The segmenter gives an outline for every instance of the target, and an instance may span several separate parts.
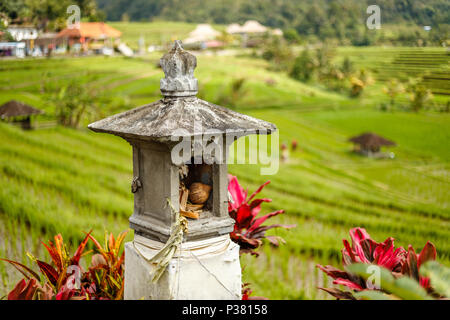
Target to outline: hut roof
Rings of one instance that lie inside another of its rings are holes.
[[[189,33],[189,37],[183,41],[185,42],[183,43],[190,44],[188,43],[202,42],[212,40],[221,35],[221,33],[213,28],[211,25],[207,24],[198,24],[196,28],[196,29]]]
[[[267,27],[264,26],[257,21],[255,20],[250,20],[246,22],[245,23],[241,29],[242,31],[240,32],[251,33],[263,33],[267,31]]]
[[[394,146],[397,144],[396,143],[371,132],[367,132],[360,135],[350,138],[349,141],[362,146],[363,147],[368,148],[386,146]]]
[[[242,28],[239,24],[235,23],[232,23],[234,24],[230,24],[226,29],[226,32],[232,34],[236,33],[240,33],[242,32]]]
[[[97,39],[114,38],[119,38],[122,33],[118,30],[102,22],[81,22],[78,27],[68,28],[64,29],[58,33],[57,38],[65,37],[81,37]]]
[[[0,118],[5,118],[21,116],[26,116],[40,114],[44,113],[43,111],[32,107],[28,105],[21,102],[15,100],[11,100],[0,106]]]

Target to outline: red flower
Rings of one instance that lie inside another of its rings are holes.
[[[394,249],[394,240],[391,236],[382,243],[378,243],[371,239],[369,234],[362,228],[355,228],[350,230],[350,234],[352,241],[352,247],[350,247],[349,243],[346,239],[342,239],[345,247],[342,251],[343,257],[343,266],[354,263],[366,263],[379,265],[395,272],[400,272],[404,258],[407,252],[401,247]]]
[[[378,265],[383,267],[391,271],[393,275],[397,277],[403,275],[409,276],[419,282],[421,286],[431,292],[430,282],[428,278],[420,276],[419,270],[421,265],[428,261],[436,259],[436,251],[435,247],[431,242],[427,242],[420,254],[416,254],[412,246],[409,245],[407,253],[403,247],[394,248],[394,239],[390,237],[380,244],[372,239],[365,229],[361,228],[355,228],[350,230],[350,235],[352,242],[351,247],[347,240],[343,239],[344,247],[342,251],[343,263],[344,266],[355,263],[364,263]],[[360,277],[333,267],[328,265],[327,266],[317,265],[318,268],[334,279],[333,284],[343,285],[355,291],[361,291],[367,289],[365,281]],[[319,288],[340,299],[354,299],[352,293],[334,288]]]
[[[288,228],[294,227],[296,225],[279,225],[261,226],[269,218],[285,212],[282,210],[275,211],[258,218],[256,218],[261,210],[261,204],[264,202],[271,202],[272,200],[267,198],[253,199],[270,181],[266,182],[257,189],[251,196],[247,198],[247,191],[242,188],[235,176],[229,175],[229,181],[228,190],[231,197],[228,209],[230,216],[236,221],[233,232],[230,235],[231,239],[240,245],[242,252],[250,252],[257,255],[253,250],[259,247],[262,243],[261,239],[265,238],[270,241],[273,245],[278,246],[281,241],[285,241],[279,237],[273,236],[265,236],[265,232],[270,229],[279,227]]]
[[[354,228],[349,231],[352,242],[351,247],[347,240],[343,238],[344,249],[342,250],[343,264],[344,266],[356,263],[363,263],[379,265],[390,270],[395,273],[401,272],[403,264],[406,258],[406,252],[403,247],[394,248],[394,239],[390,237],[381,243],[378,243],[371,238],[364,228]],[[366,283],[362,278],[330,266],[317,265],[318,268],[334,279],[333,284],[343,285],[353,290],[358,291],[366,289]],[[324,290],[338,298],[342,298],[344,293],[338,290]]]

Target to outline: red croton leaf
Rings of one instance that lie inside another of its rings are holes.
[[[229,201],[229,211],[231,211],[237,209],[245,200],[247,196],[247,192],[243,190],[243,189],[239,184],[237,179],[235,176],[229,175],[229,179],[228,190],[231,196],[233,201]]]
[[[38,265],[42,273],[46,274],[45,275],[52,285],[56,285],[58,280],[59,276],[58,272],[50,265],[42,261],[38,260],[36,260],[36,262]]]
[[[250,202],[257,194],[261,192],[264,187],[270,183],[270,180],[264,183],[253,193],[252,194],[247,201],[248,202]],[[269,200],[271,201],[270,198]]]
[[[76,290],[75,289],[71,289],[64,285],[56,295],[56,300],[70,300],[75,296],[76,292]]]
[[[318,288],[328,293],[338,299],[349,300],[356,300],[350,292],[340,290],[336,288],[326,288],[320,287]]]
[[[267,198],[254,199],[270,181],[264,182],[247,200],[247,192],[239,184],[235,176],[229,175],[229,180],[228,191],[232,198],[229,202],[229,214],[236,222],[234,227],[234,231],[230,234],[231,239],[240,245],[241,249],[241,253],[248,252],[250,248],[257,249],[263,242],[259,240],[265,238],[272,244],[276,246],[283,242],[282,238],[275,236],[266,237],[264,232],[270,229],[279,227],[289,229],[296,225],[284,225],[278,224],[270,226],[261,226],[267,219],[285,212],[282,210],[275,211],[258,218],[257,217],[261,210],[262,203],[273,201]]]
[[[30,275],[40,281],[40,279],[39,275],[32,270],[26,266],[18,262],[7,259],[0,258],[0,260],[10,263],[13,266],[21,273],[25,276],[26,279],[30,279]]]
[[[61,254],[53,244],[52,241],[49,241],[48,244],[41,242],[47,250],[53,262],[57,268],[60,273],[64,267],[64,262]]]
[[[334,267],[330,265],[323,266],[319,264],[318,264],[315,266],[324,272],[329,276],[335,279],[337,278],[341,278],[348,279],[349,277],[348,273],[345,271],[343,271]]]
[[[33,300],[36,296],[37,292],[40,287],[40,286],[37,280],[33,278],[32,278],[28,280],[28,282],[23,279],[19,281],[15,287],[8,295],[8,300]]]
[[[380,244],[372,239],[365,229],[361,228],[354,228],[350,230],[350,236],[352,240],[352,245],[345,239],[343,240],[344,246],[342,253],[343,263],[344,267],[354,263],[363,263],[379,265],[391,271],[392,275],[396,278],[403,276],[408,276],[419,282],[421,286],[429,291],[433,291],[430,287],[429,279],[420,276],[419,268],[424,262],[436,259],[436,247],[429,241],[418,256],[415,252],[414,249],[410,244],[407,251],[402,247],[395,248],[394,243],[394,238],[390,237]],[[346,286],[352,290],[357,291],[366,290],[366,283],[363,278],[346,271],[342,271],[333,267],[317,265],[318,268],[334,279],[333,283]],[[332,288],[323,289],[338,298],[343,298],[347,294]]]
[[[419,280],[419,275],[417,257],[413,247],[410,244],[408,247],[408,253],[406,261],[403,265],[402,270],[403,273],[416,280]]]
[[[258,227],[267,220],[267,219],[277,215],[280,214],[284,213],[284,210],[279,210],[265,215],[259,218],[254,220],[248,230],[248,232],[250,232]]]
[[[349,288],[354,290],[359,291],[363,290],[364,288],[361,287],[361,286],[354,282],[350,280],[341,278],[338,278],[333,281],[333,284],[343,285]]]
[[[81,257],[86,246],[88,241],[89,241],[90,235],[92,232],[92,230],[88,232],[83,240],[78,247],[74,255],[71,260],[71,265],[78,265]]]
[[[418,268],[426,262],[429,261],[436,260],[436,258],[437,254],[435,245],[429,241],[428,241],[420,253],[417,260],[418,264]]]
[[[343,240],[344,248],[346,248],[342,250],[343,261],[343,265],[346,265],[351,264],[357,262],[355,255],[349,243],[346,239]]]

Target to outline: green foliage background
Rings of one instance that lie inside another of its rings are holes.
[[[243,256],[244,281],[251,283],[255,294],[274,299],[305,299],[328,298],[317,286],[328,286],[330,280],[314,267],[315,263],[340,265],[341,238],[348,238],[348,229],[357,226],[365,227],[375,240],[383,241],[390,236],[396,237],[396,245],[412,245],[419,251],[429,239],[438,249],[438,261],[448,265],[450,260],[449,228],[450,188],[449,114],[436,112],[428,108],[417,113],[398,110],[383,113],[377,109],[378,103],[390,100],[382,91],[384,76],[399,74],[398,68],[391,70],[397,57],[407,51],[412,57],[428,55],[434,62],[446,54],[443,48],[338,48],[335,60],[341,61],[350,56],[356,68],[370,67],[378,81],[356,99],[330,91],[313,82],[305,84],[289,77],[286,73],[272,70],[267,61],[246,56],[198,56],[198,67],[195,72],[201,87],[200,96],[215,103],[235,80],[245,77],[242,95],[234,101],[236,110],[275,123],[279,129],[280,141],[289,145],[294,138],[298,141],[299,151],[290,153],[290,160],[282,165],[275,176],[261,176],[258,165],[230,165],[229,169],[250,192],[267,180],[272,180],[260,196],[272,198],[274,202],[263,205],[263,214],[280,208],[287,211],[270,223],[298,224],[293,230],[273,230],[269,233],[282,236],[287,242],[276,250],[265,244],[259,258]],[[104,229],[117,233],[127,228],[133,205],[130,183],[132,178],[131,146],[121,139],[110,135],[89,132],[84,126],[93,119],[85,118],[78,130],[60,127],[25,132],[8,124],[0,123],[0,256],[13,258],[32,265],[25,252],[45,259],[39,240],[46,241],[59,232],[69,241],[78,241],[91,228],[97,238],[102,238]],[[101,105],[95,118],[100,118],[160,99],[159,82],[164,72],[155,66],[162,53],[155,53],[147,56],[131,59],[120,57],[92,57],[12,60],[0,64],[0,104],[14,98],[47,111],[45,117],[51,118],[56,109],[41,90],[41,80],[48,77],[52,83],[66,86],[76,80],[120,100],[127,96],[128,104],[117,109],[109,103]],[[363,131],[374,131],[396,142],[395,159],[368,159],[353,154],[347,138]],[[0,290],[4,293],[15,284],[18,275],[8,266],[0,263]],[[396,98],[399,105],[409,103],[407,95]],[[436,95],[435,101],[446,101],[447,95]]]
[[[206,22],[219,24],[242,23],[251,19],[257,20],[267,26],[285,29],[294,29],[301,35],[313,35],[321,39],[334,38],[343,39],[347,38],[364,44],[366,36],[364,30],[367,17],[366,9],[370,5],[379,5],[381,9],[382,24],[407,24],[423,26],[428,25],[433,27],[432,33],[436,33],[436,37],[447,38],[441,34],[448,34],[448,26],[450,19],[450,3],[446,0],[343,0],[336,1],[330,0],[210,0],[168,0],[164,1],[156,0],[97,0],[98,7],[104,11],[108,20],[116,21],[121,20],[124,14],[132,21],[149,21],[161,19],[171,21],[180,21],[200,23]]]

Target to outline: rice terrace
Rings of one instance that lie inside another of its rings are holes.
[[[283,39],[255,38],[255,44],[236,45],[225,36],[228,22],[213,22],[212,26],[222,35],[218,39],[230,47],[197,50],[195,46],[185,45],[185,50],[197,57],[198,98],[276,125],[279,133],[280,151],[279,171],[274,175],[262,176],[258,165],[230,164],[227,170],[250,195],[270,179],[256,198],[271,198],[261,206],[261,214],[285,210],[266,222],[288,226],[270,229],[255,254],[241,254],[242,283],[249,283],[250,290],[242,293],[272,299],[335,299],[326,291],[317,288],[347,288],[343,282],[333,286],[333,278],[315,265],[343,268],[345,249],[341,239],[350,240],[349,229],[363,227],[374,241],[381,242],[390,237],[395,238],[395,248],[412,246],[418,254],[429,241],[436,247],[438,264],[450,268],[450,55],[447,47],[434,43],[420,45],[373,43],[366,45],[320,42],[302,35],[299,41],[286,37],[289,28],[285,28]],[[165,75],[159,60],[173,45],[173,40],[188,38],[198,24],[190,22],[166,22],[164,18],[153,22],[134,22],[132,18],[106,23],[121,32],[121,40],[135,52],[153,43],[155,48],[130,56],[115,53],[111,55],[73,53],[57,54],[57,50],[49,57],[0,58],[0,106],[14,99],[42,111],[27,118],[34,129],[25,131],[13,118],[1,117],[0,130],[0,257],[16,261],[37,272],[36,259],[51,261],[52,257],[42,244],[61,234],[71,254],[91,229],[93,238],[109,243],[106,232],[118,235],[129,228],[129,218],[133,213],[134,193],[129,191],[133,177],[133,147],[120,137],[91,131],[87,127],[90,123],[161,99],[160,81]],[[23,276],[12,264],[0,262],[0,296],[5,298]],[[393,22],[386,26],[386,38],[401,33]],[[365,133],[376,135],[355,140],[355,144],[348,140]],[[95,242],[88,241],[86,250],[97,250]],[[134,234],[131,228],[123,241],[132,241]],[[113,9],[98,1],[100,7],[110,14]],[[372,141],[385,142],[374,147]]]

